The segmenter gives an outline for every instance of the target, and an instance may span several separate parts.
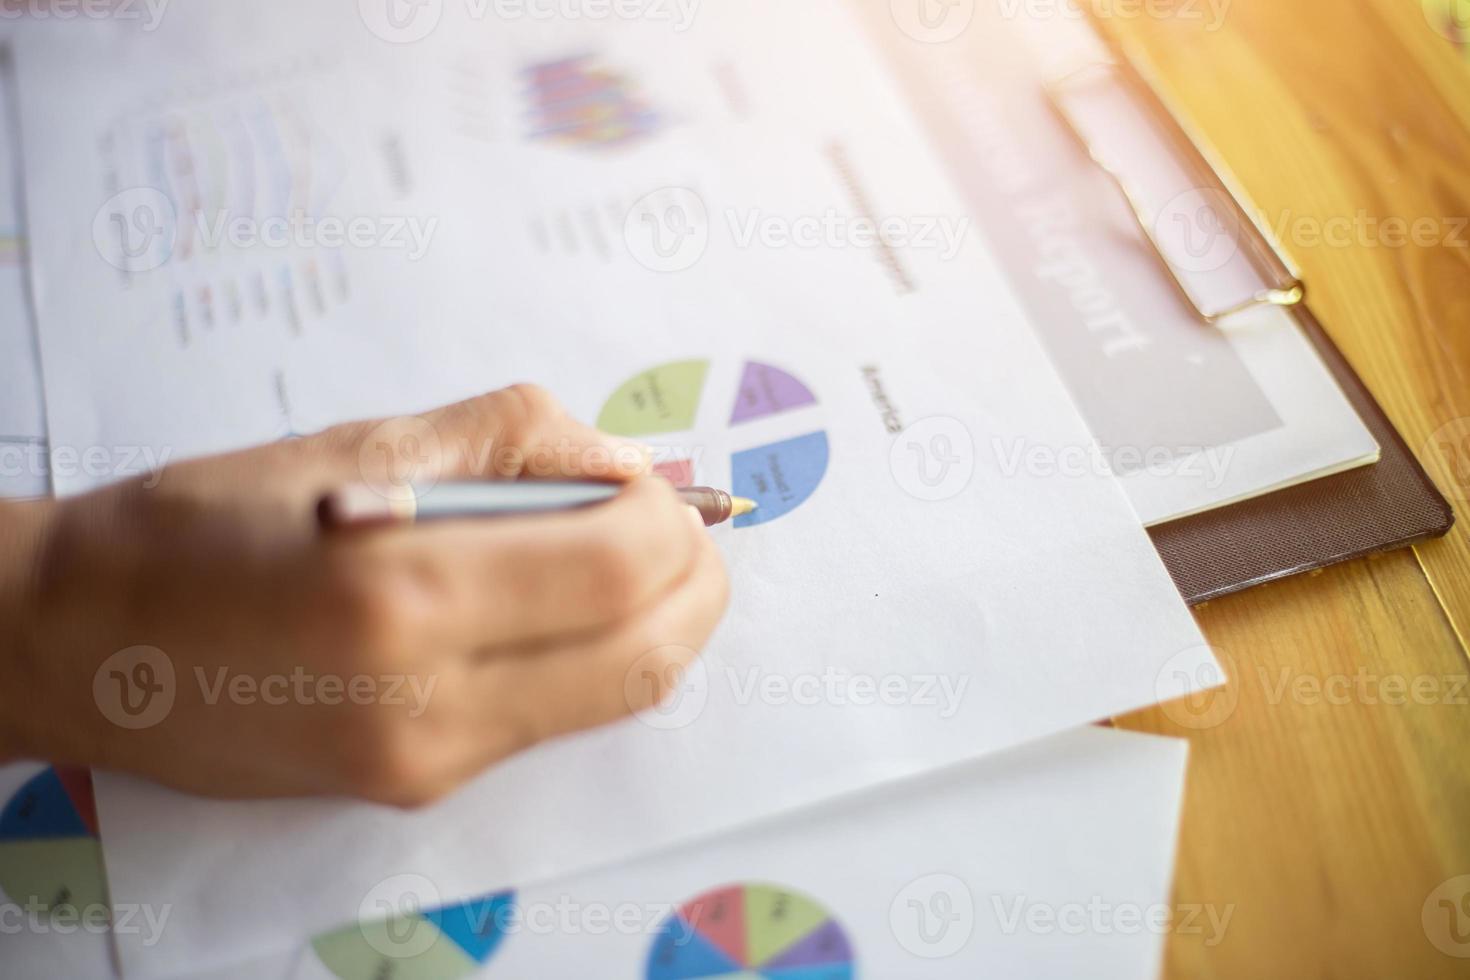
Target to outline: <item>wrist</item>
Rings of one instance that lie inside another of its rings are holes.
[[[38,661],[37,598],[45,544],[58,505],[51,501],[0,503],[0,761],[37,756],[43,748],[37,727],[39,705],[32,693],[36,690]]]

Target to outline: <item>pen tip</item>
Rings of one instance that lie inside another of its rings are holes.
[[[757,502],[748,498],[738,497],[732,497],[732,506],[731,517],[738,517],[755,511],[759,506]]]

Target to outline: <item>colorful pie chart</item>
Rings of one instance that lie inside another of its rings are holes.
[[[686,903],[663,924],[649,953],[646,980],[695,980],[715,977],[735,980],[851,980],[855,975],[854,950],[841,924],[816,902],[791,890],[768,884],[749,883],[726,886],[705,893]]]
[[[0,890],[11,902],[53,912],[66,906],[79,911],[108,905],[90,772],[84,769],[47,769],[28,780],[0,810]]]
[[[460,980],[483,970],[505,937],[514,903],[514,892],[504,892],[415,914],[401,915],[372,923],[355,923],[314,939],[311,947],[320,961],[334,976],[346,980]]]
[[[671,362],[645,371],[626,381],[606,402],[598,419],[599,429],[640,440],[658,438],[695,445],[704,442],[698,433],[718,424],[723,430],[720,441],[735,446],[730,456],[729,491],[758,502],[758,510],[734,520],[736,529],[764,525],[792,512],[815,494],[827,471],[830,449],[826,431],[812,427],[817,398],[802,381],[784,369],[752,360],[729,368],[733,373],[717,380],[715,367],[708,359]],[[698,459],[675,458],[655,465],[655,469],[680,487],[702,481]],[[706,394],[713,387],[733,392],[730,403],[705,406]]]

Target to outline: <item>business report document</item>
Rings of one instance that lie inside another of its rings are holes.
[[[1188,271],[1219,280],[1238,299],[1259,287],[1225,281],[1240,243],[1201,206],[1212,190],[1189,189],[1174,196],[1159,216],[1140,216],[1048,96],[1048,87],[1114,59],[1074,0],[1063,0],[1042,12],[1010,17],[1006,3],[975,3],[965,30],[917,38],[892,28],[886,5],[858,3],[874,37],[988,237],[1000,263],[1096,439],[1092,453],[1067,462],[1106,469],[1119,479],[1144,524],[1154,526],[1377,461],[1380,448],[1291,314],[1278,306],[1258,306],[1207,324],[1187,300],[1139,224],[1147,219],[1156,237],[1185,229],[1183,262]],[[1165,152],[1148,175],[1129,172],[1123,179],[1177,188],[1197,178],[1178,176]],[[1150,137],[1126,128],[1127,117],[1102,121],[1146,146]],[[1025,450],[997,443],[999,455]]]
[[[1210,938],[1227,928],[1233,909],[1212,907],[1172,922],[1169,896],[1187,749],[1184,742],[1089,727],[952,770],[635,862],[523,889],[507,889],[440,906],[427,881],[406,876],[382,891],[387,905],[419,910],[343,923],[289,955],[246,963],[200,980],[326,980],[391,975],[671,980],[756,975],[800,980],[851,980],[856,977],[944,978],[991,973],[1017,979],[1081,975],[1122,980],[1158,974],[1165,935],[1177,924]]]
[[[664,474],[756,497],[761,510],[719,532],[736,596],[726,621],[674,700],[642,717],[539,747],[488,772],[442,805],[412,814],[339,801],[227,803],[189,798],[129,777],[99,773],[96,785],[113,901],[172,904],[171,925],[155,944],[115,937],[128,977],[198,972],[239,958],[225,937],[282,952],[352,917],[375,883],[406,868],[431,879],[446,902],[553,879],[691,841],[1220,684],[1220,671],[1111,474],[1048,465],[1092,440],[964,202],[847,5],[762,2],[709,5],[690,24],[486,22],[448,4],[433,34],[401,45],[368,31],[348,4],[197,4],[178,11],[147,37],[115,28],[33,32],[19,55],[31,208],[54,217],[34,232],[34,279],[52,440],[119,450],[107,473],[54,474],[59,492],[75,493],[155,463],[311,432],[345,419],[411,413],[527,378],[549,386],[582,418],[657,446]],[[179,696],[209,697],[210,680],[179,672]],[[1034,449],[1016,461],[991,450],[993,439]]]
[[[738,974],[742,967],[789,980],[867,976],[950,977],[957,968],[1039,978],[1084,972],[1093,977],[1130,978],[1157,974],[1165,936],[1177,927],[1213,938],[1229,926],[1232,907],[1173,911],[1168,904],[1187,749],[1185,742],[1092,727],[1071,732],[996,756],[602,871],[445,903],[431,880],[409,872],[385,879],[355,916],[288,951],[266,955],[242,942],[238,961],[188,972],[191,980],[364,980],[371,977],[606,978],[681,980]],[[8,977],[73,977],[95,980],[116,975],[109,953],[108,902],[93,807],[84,771],[20,764],[0,767],[0,909],[12,923],[36,915],[37,928],[12,932],[0,949],[0,973]],[[117,931],[154,941],[170,927],[172,908],[117,906],[110,918]],[[26,908],[31,894],[68,897],[88,925],[62,932]]]
[[[20,152],[16,126],[12,60],[5,34],[0,31],[0,497],[31,498],[44,496],[48,491],[48,456],[40,367],[29,302],[25,261],[25,231],[20,174]]]

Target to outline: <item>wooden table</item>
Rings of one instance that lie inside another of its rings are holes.
[[[1110,17],[1106,28],[1141,43],[1166,85],[1221,152],[1272,226],[1301,227],[1283,242],[1304,271],[1315,311],[1459,512],[1460,523],[1447,539],[1270,585],[1208,604],[1197,614],[1209,638],[1233,663],[1232,681],[1199,730],[1180,725],[1161,707],[1117,720],[1120,727],[1188,737],[1192,755],[1175,890],[1176,928],[1167,945],[1170,977],[1470,977],[1470,959],[1448,956],[1436,943],[1470,957],[1470,877],[1450,885],[1424,906],[1437,886],[1470,871],[1470,513],[1470,223],[1470,48],[1452,44],[1446,22],[1427,13],[1447,0],[1232,0],[1215,30],[1199,1],[1174,0],[1173,15]],[[1443,234],[1438,244],[1402,244],[1391,230],[1366,219],[1433,219]],[[1232,914],[1222,936],[1178,927],[1198,905]],[[1363,212],[1350,242],[1313,236],[1310,229]],[[1444,445],[1444,434],[1459,436],[1457,453]],[[1459,0],[1464,22],[1470,26],[1470,2]]]

